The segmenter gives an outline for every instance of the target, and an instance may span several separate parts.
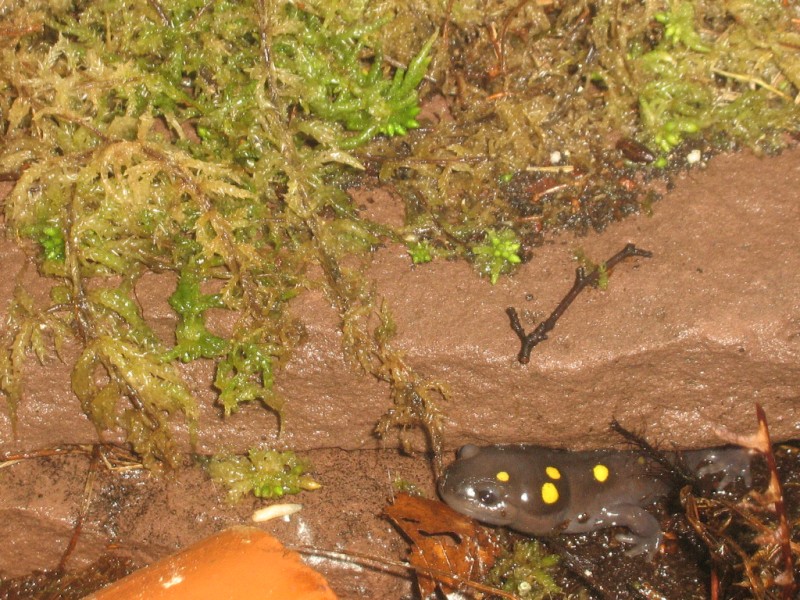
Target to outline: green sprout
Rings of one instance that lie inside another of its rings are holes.
[[[38,241],[42,247],[45,260],[61,262],[65,260],[65,242],[63,232],[59,227],[49,225],[42,228]]]
[[[395,492],[408,494],[412,496],[425,497],[425,495],[419,485],[397,475],[392,484],[392,487]]]
[[[412,243],[408,248],[408,252],[412,260],[413,264],[424,264],[432,261],[432,246],[426,241]]]
[[[664,25],[664,37],[671,45],[675,46],[680,44],[694,51],[705,53],[712,49],[703,43],[701,38],[695,27],[695,14],[694,5],[689,2],[673,2],[670,11],[655,14],[654,19]]]
[[[506,184],[510,183],[513,179],[514,177],[514,173],[510,172],[506,173],[502,173],[498,178],[498,182],[502,184]]]
[[[603,263],[598,266],[598,277],[597,288],[601,290],[605,290],[608,288],[609,276],[608,270],[606,265],[607,264]]]
[[[601,290],[605,290],[608,288],[609,280],[609,271],[605,262],[597,263],[591,260],[582,248],[579,248],[574,251],[574,257],[587,274],[591,273],[597,269],[598,277],[595,287]]]
[[[429,53],[439,33],[435,31],[405,68],[397,68],[391,78],[386,76],[381,48],[371,49],[371,65],[365,69],[362,57],[365,50],[369,51],[368,35],[385,24],[385,20],[366,25],[357,23],[342,31],[331,31],[323,20],[314,15],[291,8],[292,13],[303,26],[297,33],[278,37],[274,46],[277,66],[299,77],[303,87],[298,89],[299,104],[313,115],[329,122],[336,122],[358,135],[343,135],[337,140],[340,147],[349,149],[364,144],[380,133],[388,136],[403,135],[409,130],[419,126],[416,117],[420,111],[417,88],[423,79],[431,59]]]
[[[249,493],[260,498],[279,498],[289,494],[296,494],[303,490],[313,491],[322,487],[308,472],[311,468],[309,463],[290,451],[282,452],[265,449],[251,449],[246,456],[238,455],[212,456],[205,465],[207,471],[214,482],[222,485],[228,489],[229,499],[233,504]]]
[[[542,600],[562,593],[559,585],[554,581],[552,573],[559,561],[559,556],[547,554],[537,540],[515,542],[512,552],[507,552],[498,558],[488,576],[488,582],[503,590],[514,594],[524,600]]]
[[[491,283],[495,284],[501,274],[510,272],[513,267],[521,262],[519,252],[521,244],[513,230],[508,229],[497,232],[491,229],[487,231],[484,243],[472,248],[472,252],[475,258],[475,264],[479,272],[485,276],[489,276]]]
[[[219,294],[202,294],[200,288],[200,278],[194,268],[184,268],[181,272],[175,291],[169,298],[169,305],[178,313],[179,319],[175,330],[177,345],[166,355],[165,360],[172,360],[177,357],[183,362],[188,362],[201,358],[216,358],[226,351],[228,344],[226,340],[213,334],[206,328],[204,313],[208,308],[223,308],[224,304]]]

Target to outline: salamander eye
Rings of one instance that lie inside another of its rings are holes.
[[[493,491],[489,489],[479,490],[477,495],[479,500],[483,505],[488,506],[494,506],[499,502],[499,498],[497,494]]]

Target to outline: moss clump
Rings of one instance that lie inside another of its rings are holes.
[[[425,493],[420,488],[420,486],[413,482],[399,476],[397,476],[392,483],[392,487],[395,492],[407,494],[411,496],[424,497]]]
[[[638,89],[639,112],[642,125],[641,141],[663,153],[659,165],[666,165],[671,152],[685,140],[703,137],[718,142],[727,141],[767,150],[778,148],[784,144],[781,132],[797,129],[798,112],[790,107],[800,85],[800,60],[781,48],[800,42],[800,35],[782,22],[790,13],[780,9],[779,3],[766,1],[728,3],[725,11],[706,3],[684,0],[671,0],[664,11],[653,14],[652,18],[662,26],[660,41],[648,51],[640,53],[641,44],[631,44],[629,61]],[[759,115],[752,112],[755,105],[759,106]],[[769,22],[775,29],[771,30],[764,26]]]
[[[582,248],[577,248],[574,252],[574,257],[580,266],[586,273],[590,273],[596,270],[598,271],[597,281],[594,285],[601,290],[607,290],[609,283],[609,270],[605,262],[597,263],[592,261]]]
[[[512,550],[500,556],[496,561],[488,576],[487,581],[500,589],[514,594],[524,600],[542,600],[553,597],[560,597],[562,590],[553,577],[553,572],[559,561],[558,555],[547,554],[538,540],[515,542]]]
[[[686,157],[693,150],[700,150],[704,159],[718,151],[747,146],[758,153],[773,152],[791,142],[787,134],[800,132],[800,114],[794,101],[800,91],[800,61],[796,51],[800,35],[792,21],[800,16],[799,7],[776,0],[721,2],[710,0],[608,1],[575,0],[542,7],[536,3],[496,2],[490,9],[478,2],[456,2],[448,15],[429,3],[413,2],[398,12],[402,22],[447,21],[448,47],[439,49],[430,69],[439,93],[448,100],[448,117],[422,131],[412,132],[403,143],[377,139],[369,155],[385,157],[378,165],[380,176],[406,197],[411,244],[427,241],[439,256],[472,258],[471,248],[482,240],[487,230],[513,229],[525,248],[540,242],[543,231],[564,227],[601,229],[614,220],[642,209],[651,201],[643,181],[687,166]],[[634,141],[642,150],[638,155],[621,150]]]
[[[492,284],[496,283],[500,275],[508,272],[522,261],[519,255],[521,244],[513,230],[503,230],[499,232],[489,230],[483,243],[473,247],[472,252],[475,257],[476,267],[481,274],[488,276]]]
[[[165,355],[165,361],[177,358],[186,363],[199,358],[216,358],[225,353],[228,347],[227,341],[221,337],[213,334],[206,328],[204,314],[209,308],[224,308],[225,304],[219,294],[203,294],[200,290],[200,278],[195,268],[185,268],[181,273],[175,290],[169,299],[169,304],[179,317],[176,327],[176,345]]]
[[[316,490],[321,486],[309,474],[310,464],[292,452],[280,452],[273,450],[251,449],[246,456],[236,455],[211,457],[206,464],[206,469],[213,481],[227,488],[230,502],[237,502],[244,496],[250,493],[259,498],[274,499],[289,494],[296,494],[303,490]]]
[[[278,37],[272,47],[279,73],[284,70],[299,79],[292,84],[301,107],[328,124],[338,123],[348,131],[359,132],[355,136],[341,135],[334,141],[341,148],[352,148],[362,145],[381,133],[389,136],[402,135],[419,125],[415,118],[420,112],[417,88],[423,79],[430,60],[429,52],[436,38],[435,32],[405,68],[398,68],[391,79],[385,76],[382,53],[379,46],[371,49],[368,44],[369,37],[389,20],[385,18],[373,23],[354,22],[340,31],[326,29],[323,19],[289,4],[286,8],[298,24],[296,30]],[[364,68],[362,55],[364,51],[373,52],[369,69]]]
[[[121,428],[149,467],[183,461],[173,430],[184,420],[192,440],[198,407],[175,365],[204,358],[216,361],[215,387],[225,415],[256,399],[277,413],[283,405],[272,389],[274,368],[304,336],[301,324],[287,314],[287,302],[312,283],[304,273],[313,262],[324,266],[327,292],[351,319],[366,318],[370,301],[358,269],[348,272],[337,261],[372,250],[388,231],[360,219],[336,178],[362,167],[346,150],[381,134],[397,136],[418,125],[418,86],[426,70],[435,32],[406,56],[407,65],[394,68],[383,62],[378,36],[392,14],[341,3],[242,2],[182,0],[146,3],[100,0],[86,3],[10,2],[0,10],[5,25],[0,40],[0,124],[4,133],[0,150],[0,173],[15,184],[3,207],[7,234],[28,240],[42,273],[54,279],[59,297],[42,309],[21,291],[9,314],[0,361],[0,384],[14,410],[21,396],[19,381],[26,352],[32,348],[44,361],[50,330],[59,344],[68,339],[81,349],[72,375],[72,388],[98,429]],[[178,316],[174,346],[160,341],[145,321],[134,291],[142,274],[174,272],[178,283],[168,302]],[[220,336],[206,328],[206,315],[210,308],[235,314],[232,332]],[[389,356],[384,347],[369,368],[376,368]]]
[[[413,243],[408,247],[408,252],[413,264],[424,264],[432,261],[433,259],[432,247],[426,242],[419,242]]]

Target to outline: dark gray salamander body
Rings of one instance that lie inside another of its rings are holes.
[[[645,554],[652,557],[658,549],[662,536],[660,524],[645,508],[650,502],[666,495],[670,490],[669,482],[655,475],[642,456],[636,452],[612,450],[577,452],[527,445],[502,445],[483,447],[468,445],[461,448],[457,459],[446,470],[438,483],[441,498],[456,511],[486,523],[507,526],[518,531],[534,535],[550,535],[560,533],[579,533],[619,525],[629,531],[616,536],[621,541],[633,544],[629,554]],[[739,448],[688,451],[681,455],[686,465],[700,475],[722,472],[723,476],[716,485],[721,488],[741,476],[749,483],[750,458],[747,451]]]

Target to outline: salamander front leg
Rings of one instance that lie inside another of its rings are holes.
[[[663,536],[660,525],[657,519],[643,508],[633,504],[618,504],[603,509],[601,518],[597,520],[598,525],[607,526],[618,526],[626,528],[628,532],[620,533],[615,536],[618,541],[634,545],[625,553],[630,556],[646,554],[649,560],[653,559],[660,546]]]

